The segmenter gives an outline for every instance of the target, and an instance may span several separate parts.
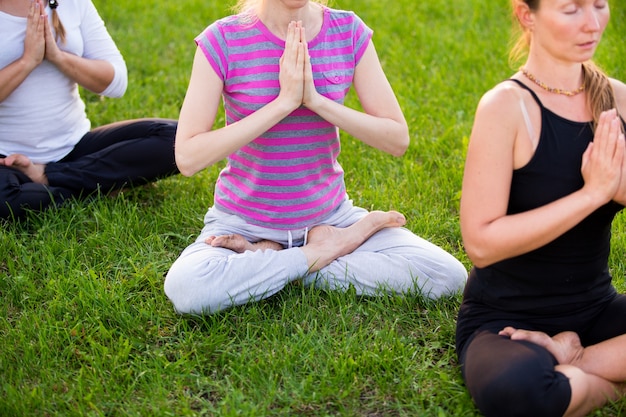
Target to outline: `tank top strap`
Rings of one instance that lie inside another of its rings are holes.
[[[508,81],[512,81],[516,83],[524,89],[528,91],[534,99],[540,108],[543,110],[544,108],[539,98],[533,90],[525,84],[517,79],[509,78]]]

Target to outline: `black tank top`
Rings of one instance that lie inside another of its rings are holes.
[[[611,202],[597,210],[569,231],[546,245],[528,253],[498,262],[485,268],[474,268],[466,288],[464,302],[477,302],[488,310],[492,309],[517,315],[560,316],[582,311],[595,304],[604,302],[615,294],[608,269],[608,259],[610,248],[611,223],[614,217],[624,206]],[[507,213],[513,214],[527,211],[547,204],[582,188],[584,183],[581,172],[582,155],[593,138],[592,124],[570,121],[552,112],[544,107],[535,93],[520,81],[512,79],[531,94],[541,110],[541,129],[539,142],[533,157],[524,167],[514,170]]]

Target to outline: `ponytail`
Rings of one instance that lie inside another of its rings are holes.
[[[583,72],[585,92],[589,106],[593,119],[593,124],[594,130],[597,125],[601,112],[616,108],[615,93],[607,75],[595,64],[591,61],[587,61],[582,64]]]
[[[56,40],[64,44],[66,40],[66,34],[65,29],[63,25],[58,16],[56,9],[59,5],[58,0],[48,0],[48,4],[52,12],[52,23],[56,36]]]

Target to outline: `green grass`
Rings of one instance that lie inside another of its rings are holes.
[[[213,167],[191,178],[174,177],[143,188],[122,192],[118,197],[78,203],[32,216],[26,224],[4,224],[0,233],[0,416],[167,416],[208,415],[241,416],[478,416],[461,380],[453,345],[455,318],[461,296],[429,303],[417,297],[360,298],[352,292],[329,293],[293,285],[270,299],[206,317],[177,316],[162,291],[164,272],[200,230],[205,209],[212,203],[213,184],[220,166]],[[462,248],[458,222],[458,208],[465,148],[475,106],[482,93],[513,72],[506,62],[509,28],[508,0],[438,0],[429,2],[368,0],[333,1],[332,6],[355,10],[375,32],[374,42],[411,127],[412,143],[404,158],[389,157],[344,135],[341,161],[346,171],[348,191],[357,204],[368,208],[401,210],[408,216],[408,228],[449,250],[470,267]],[[222,1],[179,0],[170,2],[129,0],[122,2],[94,1],[127,60],[130,85],[125,98],[113,100],[84,94],[94,126],[127,118],[156,116],[176,118],[185,93],[194,49],[193,37],[212,21],[230,12]],[[614,1],[612,21],[597,55],[598,62],[613,76],[626,79],[626,61],[622,34],[626,33],[626,4]],[[621,214],[614,224],[614,246],[610,261],[617,288],[624,292],[625,218]],[[597,411],[596,416],[621,416],[626,410],[626,400]]]

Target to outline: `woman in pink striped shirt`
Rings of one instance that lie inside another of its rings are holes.
[[[430,299],[455,293],[463,287],[468,275],[463,265],[449,253],[405,229],[405,217],[397,212],[368,211],[354,206],[346,193],[343,170],[337,160],[340,152],[339,129],[386,153],[401,157],[410,141],[406,120],[382,68],[371,39],[372,31],[353,12],[338,10],[307,0],[242,0],[237,15],[225,17],[208,26],[195,40],[197,45],[189,87],[180,114],[176,142],[176,162],[182,174],[191,175],[226,158],[227,164],[220,174],[215,187],[214,204],[205,216],[205,226],[195,243],[186,248],[169,270],[165,283],[166,294],[180,313],[208,313],[270,296],[294,280],[328,289],[345,289],[353,285],[359,294],[403,293],[417,290]],[[364,112],[346,107],[343,102],[351,86],[356,90]],[[223,101],[227,126],[214,129],[215,116]]]

